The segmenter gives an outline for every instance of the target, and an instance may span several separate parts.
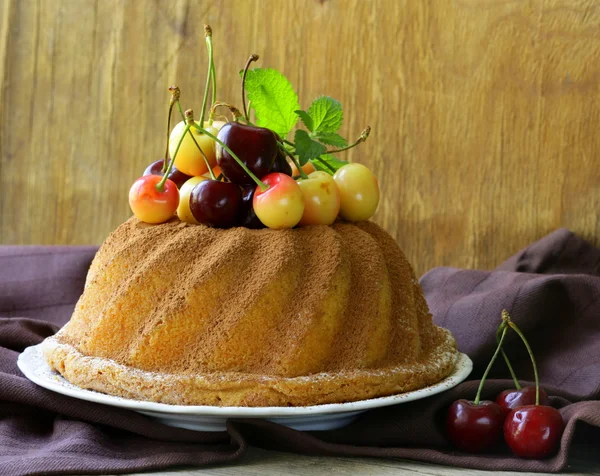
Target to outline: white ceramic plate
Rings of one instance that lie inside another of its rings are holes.
[[[227,418],[261,418],[281,424],[297,430],[327,430],[340,428],[349,424],[361,413],[370,409],[404,403],[432,396],[454,387],[467,378],[472,369],[472,362],[466,354],[459,354],[455,370],[450,376],[434,385],[421,389],[391,396],[340,404],[329,404],[300,407],[229,407],[173,405],[127,399],[80,388],[70,383],[49,367],[42,354],[39,344],[25,349],[18,359],[18,367],[28,379],[45,388],[67,396],[84,400],[133,410],[156,419],[166,425],[200,431],[224,431]]]

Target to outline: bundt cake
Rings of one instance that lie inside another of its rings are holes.
[[[312,226],[283,230],[235,228],[219,229],[184,223],[175,218],[161,225],[148,225],[133,217],[116,229],[102,245],[89,270],[84,291],[68,324],[44,343],[44,353],[49,364],[71,382],[82,387],[129,398],[173,404],[233,406],[298,406],[353,401],[405,392],[438,382],[453,371],[457,354],[455,341],[449,332],[434,325],[420,287],[407,260],[392,237],[372,222],[337,222],[330,226]]]

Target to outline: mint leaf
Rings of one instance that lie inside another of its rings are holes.
[[[295,125],[298,119],[295,111],[299,109],[298,97],[291,84],[284,75],[273,69],[264,69],[258,68],[247,71],[245,86],[247,97],[256,113],[257,125],[268,128],[285,138]]]
[[[301,110],[297,110],[296,113],[300,118],[308,130],[312,132],[314,127],[312,118],[310,117],[306,111]]]
[[[318,141],[324,144],[330,145],[336,147],[346,147],[348,144],[346,140],[338,134],[334,132],[317,132],[311,136]]]
[[[315,167],[318,170],[324,171],[330,174],[334,173],[331,169],[335,171],[339,170],[339,169],[350,162],[344,161],[346,160],[341,160],[330,154],[325,154],[320,156],[320,160],[316,159],[311,160],[311,162]],[[328,167],[322,163],[326,164],[330,167]]]
[[[341,103],[333,98],[326,96],[322,96],[313,101],[313,102],[309,108],[308,113],[312,119],[314,126],[311,132],[337,132],[341,125],[343,120],[343,115]]]
[[[297,130],[295,133],[295,140],[296,154],[298,155],[300,166],[304,165],[310,160],[318,157],[326,152],[326,147],[320,143],[311,139],[307,132],[303,130]]]

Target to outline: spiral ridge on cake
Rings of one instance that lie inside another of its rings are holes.
[[[116,229],[104,242],[90,268],[83,293],[68,324],[43,345],[49,364],[75,385],[119,396],[172,404],[236,406],[294,406],[353,401],[411,391],[437,382],[453,372],[457,352],[455,341],[449,332],[434,325],[422,292],[409,263],[392,237],[372,222],[347,223],[282,230],[235,228],[223,230],[173,220],[162,225],[147,225],[133,217]]]

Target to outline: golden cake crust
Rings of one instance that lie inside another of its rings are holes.
[[[244,406],[256,407],[273,406],[305,406],[356,401],[402,393],[426,387],[440,381],[453,371],[457,356],[455,342],[449,332],[440,328],[440,344],[425,360],[391,368],[344,371],[288,378],[236,373],[217,373],[202,375],[178,375],[142,371],[118,364],[112,360],[85,356],[68,344],[61,344],[53,336],[44,342],[43,350],[49,364],[71,382],[83,388],[131,399],[178,405]]]
[[[90,267],[84,291],[68,324],[55,336],[45,341],[44,350],[48,363],[71,382],[82,387],[124,397],[174,404],[237,406],[297,406],[353,401],[409,391],[436,383],[453,371],[457,354],[455,341],[449,332],[434,325],[420,287],[407,260],[391,236],[372,222],[343,223],[286,230],[215,229],[173,221],[160,225],[146,225],[133,217],[114,231],[103,244]]]

